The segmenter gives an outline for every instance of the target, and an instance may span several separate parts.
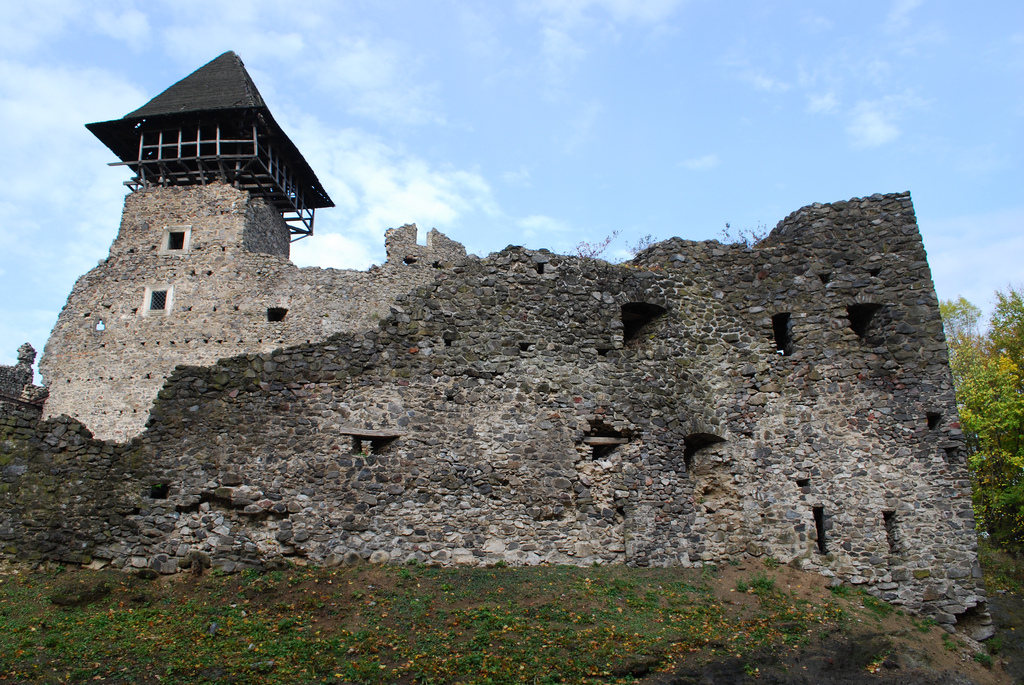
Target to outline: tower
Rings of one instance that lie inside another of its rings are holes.
[[[155,187],[204,185],[218,180],[263,198],[282,215],[296,239],[312,234],[315,209],[335,206],[297,148],[277,124],[240,59],[234,52],[228,51],[167,89],[140,108],[119,119],[88,124],[87,128],[122,160],[114,165],[127,165],[136,175],[125,184],[134,191]]]
[[[228,51],[123,118],[86,126],[132,171],[120,227],[107,258],[77,281],[47,343],[38,369],[50,394],[44,409],[46,416],[68,415],[84,423],[100,438],[124,441],[143,431],[162,384],[177,365],[212,365],[221,359],[321,340],[338,331],[374,329],[395,298],[433,280],[437,267],[466,255],[462,246],[431,230],[425,247],[417,245],[415,225],[389,231],[385,240],[390,261],[367,272],[297,267],[289,261],[290,241],[312,235],[315,209],[334,206],[309,165],[275,121],[238,56]]]

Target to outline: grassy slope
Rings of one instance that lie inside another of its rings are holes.
[[[899,654],[916,654],[913,664],[962,670],[978,683],[1006,683],[998,667],[987,671],[939,630],[849,587],[830,592],[821,576],[751,562],[712,570],[547,567],[525,568],[443,569],[419,566],[330,569],[299,568],[262,574],[179,576],[149,582],[116,572],[0,570],[0,682],[292,683],[296,682],[421,683],[603,683],[628,682],[729,661],[740,676],[753,682],[768,669],[798,668],[800,654],[824,649],[827,662],[836,640],[861,645],[841,668],[871,676]]]

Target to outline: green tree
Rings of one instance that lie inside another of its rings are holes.
[[[1010,287],[1007,293],[997,292],[997,304],[986,333],[979,332],[980,310],[962,297],[940,303],[948,343],[961,423],[967,442],[975,512],[979,527],[999,547],[1015,553],[1024,552],[1024,358],[1024,298],[1019,290]]]

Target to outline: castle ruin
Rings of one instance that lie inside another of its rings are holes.
[[[9,402],[0,421],[0,551],[13,558],[108,564],[174,573],[199,551],[226,571],[259,566],[278,556],[297,556],[328,564],[378,561],[459,564],[613,563],[688,566],[767,556],[863,586],[875,595],[948,624],[984,606],[970,489],[938,304],[909,192],[807,206],[782,220],[766,239],[753,246],[671,238],[620,264],[512,246],[480,259],[435,231],[419,246],[414,225],[387,232],[388,262],[365,272],[296,267],[288,261],[289,239],[312,234],[314,211],[331,201],[272,119],[236,55],[228,52],[124,119],[92,126],[136,173],[110,257],[78,281],[39,362],[49,396],[43,409]],[[202,154],[210,136],[237,146],[217,157]],[[230,139],[210,121],[234,121]]]

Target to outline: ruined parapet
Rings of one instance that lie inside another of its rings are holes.
[[[46,388],[33,385],[34,373],[32,367],[36,354],[35,350],[29,343],[25,343],[18,348],[16,365],[12,366],[0,365],[0,416],[5,416],[16,410],[27,411],[31,414],[38,415],[47,396]]]
[[[389,228],[385,234],[385,245],[388,265],[418,265],[439,267],[442,265],[452,263],[466,257],[466,251],[463,245],[450,239],[436,229],[432,229],[427,233],[425,245],[418,245],[418,230],[415,224],[407,224],[397,228]]]

